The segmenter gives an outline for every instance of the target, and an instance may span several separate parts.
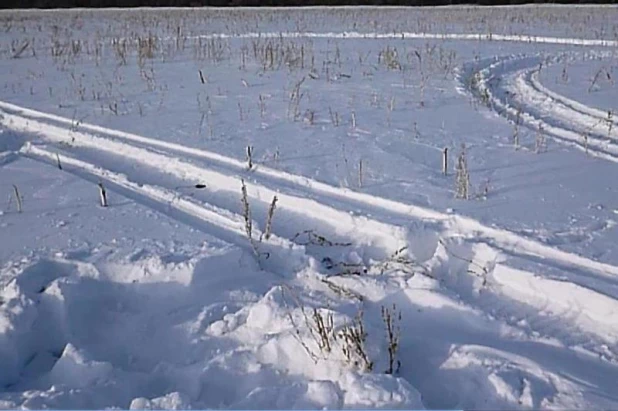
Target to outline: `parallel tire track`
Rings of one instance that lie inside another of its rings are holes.
[[[73,168],[76,174],[94,179],[103,178],[124,194],[163,212],[171,208],[198,222],[222,238],[247,248],[248,242],[243,231],[244,218],[238,213],[239,205],[240,170],[235,169],[235,174],[227,174],[207,165],[197,165],[177,158],[168,152],[162,152],[160,142],[155,150],[129,144],[130,139],[104,137],[78,132],[14,114],[5,113],[3,120],[4,125],[23,132],[37,133],[44,142],[52,144],[49,148],[28,144],[21,152],[29,157],[55,164],[57,154],[64,164]],[[261,168],[250,174],[254,180],[247,184],[249,196],[263,217],[272,195],[277,195],[280,199],[278,212],[280,224],[274,226],[274,236],[265,245],[274,258],[268,262],[268,269],[283,275],[291,269],[289,262],[299,260],[291,255],[305,257],[306,249],[287,240],[292,234],[315,226],[336,238],[353,242],[364,258],[375,259],[384,258],[400,247],[409,245],[410,232],[406,226],[382,222],[372,218],[350,215],[346,210],[355,207],[375,208],[376,204],[365,203],[360,194],[324,185],[296,184],[295,193],[278,191],[277,179],[299,183],[305,179],[290,175],[279,176],[278,171]],[[485,228],[477,222],[457,216],[437,220],[439,233],[438,237],[448,243],[451,237],[472,237],[475,242],[485,237],[525,257],[533,246],[537,255],[559,264],[576,266],[596,279],[586,284],[572,283],[576,294],[593,295],[603,287],[599,281],[617,284],[618,280],[614,273],[617,268],[556,250],[509,233],[506,239],[500,235],[505,231]],[[533,301],[530,309],[521,309],[532,301],[526,299],[518,301],[505,284],[499,284],[500,290],[488,291],[495,297],[482,299],[463,297],[467,304],[480,307],[484,312],[495,308],[504,322],[511,317],[524,315],[532,320],[531,325],[541,324],[540,334],[548,334],[562,341],[565,346],[580,344],[593,351],[607,341],[604,334],[597,334],[597,326],[580,328],[575,319],[565,319],[559,305],[545,312],[550,317],[567,321],[559,327],[544,327],[541,319],[532,312],[537,304]],[[398,202],[395,207],[383,207],[382,214],[411,219],[421,222],[426,215],[443,217],[434,211],[421,209],[422,213],[414,213],[415,208]],[[166,185],[139,182],[140,176],[129,177],[112,169],[134,170],[131,164],[139,163],[141,167],[161,176]],[[177,190],[172,189],[172,182],[193,183],[206,180],[207,188],[193,199],[178,196]],[[339,209],[318,200],[324,197],[324,191],[338,197],[341,205],[348,208]],[[611,315],[618,314],[617,294],[607,307]],[[533,277],[528,280],[538,284],[535,288],[542,291],[543,280]],[[451,288],[460,295],[470,294],[465,290],[461,290],[451,284]],[[234,160],[223,158],[229,166],[236,164]],[[58,152],[77,153],[78,158]],[[81,160],[79,156],[90,157],[90,162]],[[141,137],[140,145],[151,141]],[[400,215],[399,209],[407,210],[407,215]],[[273,178],[261,178],[270,172]],[[554,253],[543,253],[550,248]]]
[[[496,58],[485,60],[478,64],[471,64],[460,77],[461,84],[478,98],[489,104],[491,108],[514,123],[519,123],[537,132],[541,132],[559,143],[570,146],[594,156],[613,162],[618,162],[618,122],[599,110],[574,101],[549,90],[542,85],[538,78],[539,66],[545,61],[539,56],[512,56],[504,58]]]
[[[474,219],[458,215],[442,213],[438,211],[333,186],[307,178],[272,169],[259,165],[248,173],[246,163],[235,159],[207,151],[83,123],[79,128],[94,134],[82,132],[71,132],[71,137],[82,136],[79,145],[89,141],[88,145],[93,149],[102,148],[106,145],[119,143],[112,152],[123,151],[123,147],[135,150],[141,148],[160,149],[168,153],[182,154],[201,161],[201,165],[192,166],[194,182],[202,182],[205,176],[199,169],[215,170],[215,176],[221,176],[229,183],[239,183],[241,178],[246,178],[266,186],[277,186],[276,190],[269,190],[268,195],[274,195],[282,191],[307,199],[316,200],[311,204],[336,204],[346,210],[356,210],[360,213],[387,216],[389,221],[400,225],[411,220],[421,221],[425,224],[434,224],[437,229],[475,238],[497,248],[519,255],[551,261],[562,268],[589,273],[596,278],[618,281],[618,267],[557,249],[506,230],[486,226]],[[55,140],[68,143],[72,140],[67,129],[71,124],[71,120],[6,103],[0,101],[0,110],[5,113],[2,122],[7,126],[31,133],[45,133],[51,129],[55,131]],[[55,126],[49,121],[61,124],[64,128]],[[229,185],[224,185],[222,189],[230,189]],[[139,154],[137,160],[143,159]],[[169,156],[177,161],[177,157]]]

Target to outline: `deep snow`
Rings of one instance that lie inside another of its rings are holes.
[[[1,12],[0,77],[4,82],[0,102],[0,197],[7,200],[0,213],[0,408],[302,408],[613,408],[617,406],[618,353],[617,140],[618,8],[612,7],[424,8],[420,9],[176,10]],[[469,200],[456,199],[455,166],[464,143],[471,183]],[[392,314],[398,343],[391,375],[386,315]],[[361,354],[343,337],[360,328],[366,333]],[[244,183],[252,225],[250,241],[241,191]],[[99,207],[99,182],[107,189],[109,207]],[[442,174],[442,149],[449,148],[448,174]],[[271,234],[267,236],[269,207],[276,195]],[[245,159],[247,146],[253,147],[252,169]],[[320,338],[319,319],[325,322],[326,338]],[[15,186],[23,211],[18,213]]]

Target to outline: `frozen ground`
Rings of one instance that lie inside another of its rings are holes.
[[[418,9],[189,10],[0,12],[0,268],[0,408],[500,408],[618,408],[618,187],[618,7],[451,7]],[[469,177],[468,199],[457,198],[460,159],[463,151]],[[99,206],[99,182],[106,190],[110,206]],[[442,170],[443,148],[449,153],[447,175]],[[247,146],[252,147],[252,168],[246,160]]]

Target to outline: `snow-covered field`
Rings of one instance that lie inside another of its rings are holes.
[[[20,11],[0,11],[0,408],[499,408],[618,408],[618,7],[405,8],[232,9]],[[108,207],[100,206],[100,186],[106,190]],[[443,169],[444,148],[448,157],[446,175]]]

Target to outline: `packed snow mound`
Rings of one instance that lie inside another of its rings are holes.
[[[85,358],[83,353],[78,351],[70,342],[65,347],[60,358],[56,362],[50,372],[49,377],[53,385],[63,385],[70,389],[83,388],[101,383],[110,377],[113,367],[110,363],[92,361]]]
[[[132,410],[159,410],[163,409],[170,410],[183,410],[192,409],[190,400],[183,395],[177,392],[173,392],[161,397],[151,399],[143,398],[137,398],[132,401],[129,407]]]
[[[391,407],[401,403],[416,408],[423,406],[417,391],[402,381],[392,385],[391,376],[365,375],[353,370],[328,374],[319,373],[321,367],[300,351],[279,287],[267,288],[275,279],[253,265],[238,266],[244,255],[234,248],[184,259],[161,258],[145,250],[91,263],[65,259],[47,259],[2,271],[2,278],[13,277],[1,292],[2,339],[0,349],[4,366],[0,375],[4,387],[12,387],[1,395],[10,401],[22,387],[31,389],[29,404],[52,397],[54,406],[66,407],[77,397],[88,407],[129,407],[133,409],[184,409],[193,407],[272,408],[340,408],[344,405]],[[289,354],[284,358],[265,354],[273,349]]]

